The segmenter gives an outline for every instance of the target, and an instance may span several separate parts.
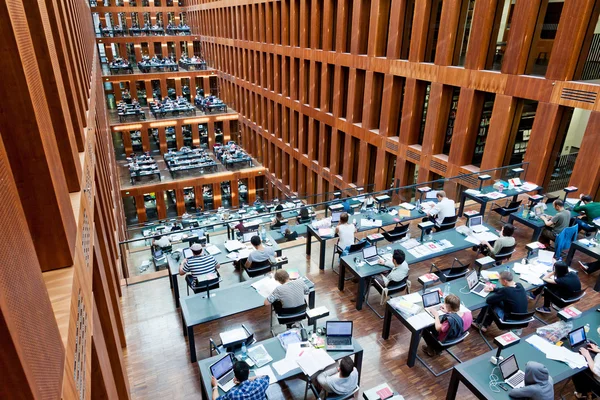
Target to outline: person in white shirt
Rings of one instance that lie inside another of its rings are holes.
[[[339,237],[338,245],[345,253],[350,245],[354,244],[355,240],[355,236],[356,228],[353,224],[348,222],[349,218],[348,213],[345,212],[340,215],[340,221],[338,225],[335,229],[335,232]]]
[[[433,204],[429,207],[425,206],[424,209],[425,213],[429,216],[423,219],[423,221],[431,221],[435,223],[438,227],[443,223],[444,218],[449,217],[453,217],[456,215],[455,210],[455,202],[451,199],[447,198],[445,191],[438,191],[436,195],[438,202],[437,204]],[[430,230],[426,232],[429,233]]]
[[[153,245],[158,246],[162,249],[169,247],[171,244],[171,243],[168,236],[166,235],[164,235],[157,239],[154,239],[153,244]]]
[[[392,261],[385,261],[382,259],[380,259],[379,264],[387,266],[393,269],[387,275],[383,275],[375,278],[380,284],[383,287],[387,287],[390,282],[398,283],[408,276],[409,271],[409,267],[405,260],[405,254],[401,249],[397,249],[393,251]]]

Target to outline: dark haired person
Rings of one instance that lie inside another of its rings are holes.
[[[480,312],[476,320],[472,325],[486,333],[488,327],[493,320],[492,311],[502,319],[509,313],[526,313],[528,308],[528,304],[526,292],[523,286],[519,283],[514,282],[512,271],[501,271],[499,280],[501,287],[492,288],[488,285],[484,290],[492,292],[486,299],[487,305]],[[489,310],[490,306],[493,310]]]
[[[348,355],[339,361],[339,366],[334,366],[320,373],[316,379],[317,389],[330,395],[337,395],[342,396],[351,394],[356,389],[358,382],[358,372],[354,365],[353,361]]]
[[[554,270],[546,275],[542,278],[546,283],[546,287],[544,290],[544,306],[536,308],[536,311],[543,313],[551,313],[550,305],[551,301],[550,297],[546,295],[546,290],[549,290],[560,298],[568,299],[573,297],[575,293],[581,291],[581,283],[579,278],[575,272],[570,272],[567,264],[563,261],[559,261],[554,264]]]
[[[582,212],[586,214],[581,218],[576,218],[575,221],[579,227],[579,230],[583,230],[587,232],[592,232],[596,230],[593,220],[600,217],[600,202],[593,202],[591,195],[580,195],[580,201],[575,204],[573,211],[580,213]]]
[[[260,236],[256,235],[251,237],[251,243],[254,248],[249,255],[245,263],[246,269],[249,269],[253,263],[260,263],[265,261],[269,259],[275,255],[274,251],[272,247],[265,247],[262,243]]]
[[[437,341],[441,342],[455,340],[462,336],[470,327],[473,319],[470,311],[460,312],[460,301],[459,297],[453,294],[448,294],[444,300],[444,304],[441,309],[445,314],[440,316],[437,310],[431,310],[434,317],[434,326],[424,333],[423,337],[427,344],[423,346],[423,351],[428,355],[432,357],[440,354],[442,350]]]
[[[249,365],[244,361],[236,361],[233,368],[234,372],[234,382],[236,385],[227,393],[222,396],[219,396],[218,383],[214,376],[211,378],[212,394],[212,400],[264,400],[266,397],[266,392],[269,386],[269,376],[259,376],[249,377]]]
[[[569,211],[564,208],[564,204],[562,200],[554,200],[553,205],[557,213],[554,216],[542,215],[541,218],[544,222],[545,226],[540,236],[539,241],[545,245],[549,245],[551,241],[555,241],[556,237],[566,228],[569,226],[570,219],[571,215]]]
[[[374,278],[380,283],[381,287],[387,287],[390,282],[400,282],[408,276],[409,271],[409,267],[405,260],[405,253],[400,249],[396,249],[393,253],[391,261],[385,261],[381,259],[379,260],[379,264],[385,265],[393,269],[386,275],[382,275],[379,277]]]
[[[499,238],[495,240],[493,246],[488,242],[484,240],[481,243],[481,250],[482,254],[487,255],[497,255],[503,248],[507,247],[514,246],[516,242],[513,236],[515,228],[512,224],[505,224],[501,230]]]

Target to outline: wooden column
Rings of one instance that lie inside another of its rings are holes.
[[[131,153],[133,153],[130,131],[121,131],[124,146],[125,153],[128,157]]]
[[[192,142],[193,146],[199,147],[200,145],[199,127],[198,123],[193,123],[191,124],[192,138]]]
[[[462,35],[465,19],[466,9],[470,0],[445,0],[442,5],[442,10],[437,44],[435,58],[435,64],[440,65],[452,65],[455,53],[460,50]]]
[[[166,130],[164,126],[162,127],[158,127],[159,141],[159,146],[161,154],[164,154],[168,152],[166,134]]]
[[[230,126],[232,121],[226,120],[224,121],[223,122],[223,131],[224,143],[226,143],[231,140],[231,130]]]
[[[147,221],[147,216],[145,207],[144,196],[142,195],[137,195],[133,198],[135,198],[136,210],[138,219],[138,223],[143,223]]]
[[[468,46],[465,61],[465,68],[478,70],[485,69],[487,64],[495,54],[495,45],[500,25],[504,1],[509,0],[477,0],[473,15]]]
[[[179,216],[183,215],[186,211],[185,204],[185,197],[183,188],[178,188],[176,189],[175,190],[175,195],[176,201],[177,215]]]
[[[505,53],[503,59],[501,70],[503,74],[511,74],[518,75],[524,73],[529,59],[532,44],[537,22],[540,12],[540,8],[545,0],[529,0],[525,1],[519,1],[515,4],[510,25],[510,32]]]
[[[215,124],[212,120],[207,123],[208,144],[209,149],[213,149],[212,148],[216,142],[215,141],[215,135],[216,137],[215,130]],[[247,143],[249,142],[244,142]]]
[[[598,194],[600,187],[600,158],[597,153],[600,148],[600,112],[592,112],[589,119],[580,148],[569,184],[579,188],[579,193],[591,194],[594,199],[598,200]]]
[[[492,114],[486,140],[481,168],[482,170],[496,168],[507,164],[504,160],[511,155],[513,151],[511,136],[512,132],[516,130],[518,122],[514,118],[521,114],[517,112],[517,100],[515,97],[502,95],[496,95]]]
[[[221,207],[222,203],[222,196],[220,182],[216,182],[212,184],[213,188],[213,205],[214,209]]]
[[[140,130],[141,135],[142,147],[144,152],[149,152],[150,150],[150,140],[148,130],[144,128]]]
[[[418,142],[420,126],[421,126],[425,91],[425,85],[423,81],[419,81],[415,79],[409,78],[406,79],[404,101],[402,111],[402,117],[400,129],[400,143],[410,145]]]
[[[196,208],[197,211],[204,210],[204,205],[203,186],[201,185],[199,186],[194,186],[194,196],[195,200]]]
[[[239,195],[239,186],[238,181],[236,178],[232,178],[230,182],[231,194],[231,206],[234,207],[238,207],[240,202]]]
[[[163,191],[157,191],[155,192],[156,200],[156,204],[158,219],[162,220],[167,218],[167,208],[165,198],[165,192]]]
[[[176,142],[177,149],[180,149],[184,146],[183,129],[182,125],[179,125],[179,124],[175,126]]]
[[[409,53],[409,61],[416,62],[424,60],[427,43],[427,38],[429,26],[429,22],[432,5],[432,0],[415,0],[415,4],[411,37],[411,41]]]
[[[251,204],[256,200],[256,177],[248,177],[247,180],[248,199],[248,203]]]
[[[470,164],[473,156],[476,140],[479,130],[479,125],[483,104],[483,93],[472,89],[462,88],[460,94],[457,111],[453,136],[449,157],[449,172],[450,176],[457,175],[459,166]]]

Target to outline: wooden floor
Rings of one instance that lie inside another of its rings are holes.
[[[198,366],[190,363],[186,339],[182,334],[180,313],[175,308],[168,281],[164,278],[124,287],[122,302],[128,346],[124,351],[133,399],[153,399],[170,400],[201,397]],[[354,334],[365,351],[362,374],[361,389],[367,389],[386,381],[407,399],[445,399],[450,373],[435,379],[418,361],[414,368],[407,367],[406,362],[410,333],[400,322],[394,320],[390,340],[381,340],[382,321],[367,306],[361,311],[356,311],[354,302],[355,284],[348,281],[344,293],[337,290],[337,276],[331,269],[331,242],[327,252],[327,266],[324,272],[318,269],[318,244],[313,246],[313,256],[307,260],[303,240],[302,245],[283,251],[291,259],[288,268],[297,268],[314,282],[317,289],[316,304],[328,307],[332,319],[354,320]],[[218,337],[218,332],[243,323],[254,330],[259,340],[269,338],[269,307],[264,307],[235,317],[202,325],[195,333],[198,359],[208,357],[208,337]],[[271,385],[268,393],[270,399],[302,399],[304,391],[304,383],[298,379]],[[462,261],[473,261],[475,253],[469,250],[410,266],[414,290],[421,289],[415,278],[428,270],[432,261],[441,266],[449,265],[455,255]],[[461,359],[468,360],[488,350],[478,333],[474,329],[466,341],[453,349]],[[584,287],[589,287],[587,296],[576,306],[582,310],[591,308],[600,303],[600,295],[592,290],[596,277],[579,272]],[[523,257],[525,244],[530,240],[531,230],[519,226],[516,235],[520,245],[516,258]],[[222,268],[223,286],[240,281],[230,264]],[[435,358],[436,370],[445,369],[455,361],[448,354]],[[462,384],[459,390],[459,399],[475,398]],[[571,383],[562,391],[566,398],[573,398],[573,389]],[[522,333],[529,334],[542,324],[537,321]],[[498,332],[495,328],[488,330],[488,337],[496,336]],[[372,291],[372,302],[378,305],[378,294]],[[186,290],[181,279],[180,292],[185,296]],[[563,383],[555,387],[557,399]],[[553,313],[547,319],[553,322],[558,319]],[[419,349],[419,354],[427,360],[431,360]],[[492,216],[491,224],[501,226]],[[576,257],[573,266],[578,266]]]

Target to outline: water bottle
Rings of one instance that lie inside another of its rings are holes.
[[[521,205],[519,208],[519,213],[523,216],[521,217],[526,218],[527,216],[527,209],[523,206],[525,205]]]
[[[444,289],[444,290],[443,294],[444,298],[448,296],[450,293],[450,283],[448,282],[446,282]]]
[[[244,361],[247,357],[247,348],[245,342],[242,345],[241,352],[242,350],[242,358]]]
[[[588,322],[584,327],[585,334],[586,333],[588,333],[590,329],[590,325]]]
[[[421,202],[419,198],[416,202],[416,208],[418,212],[419,210],[419,213],[422,209]]]
[[[260,234],[262,242],[263,241],[267,240],[266,239],[266,230],[264,224],[261,228]]]
[[[511,272],[511,265],[509,264],[506,265],[506,270],[507,272]]]

